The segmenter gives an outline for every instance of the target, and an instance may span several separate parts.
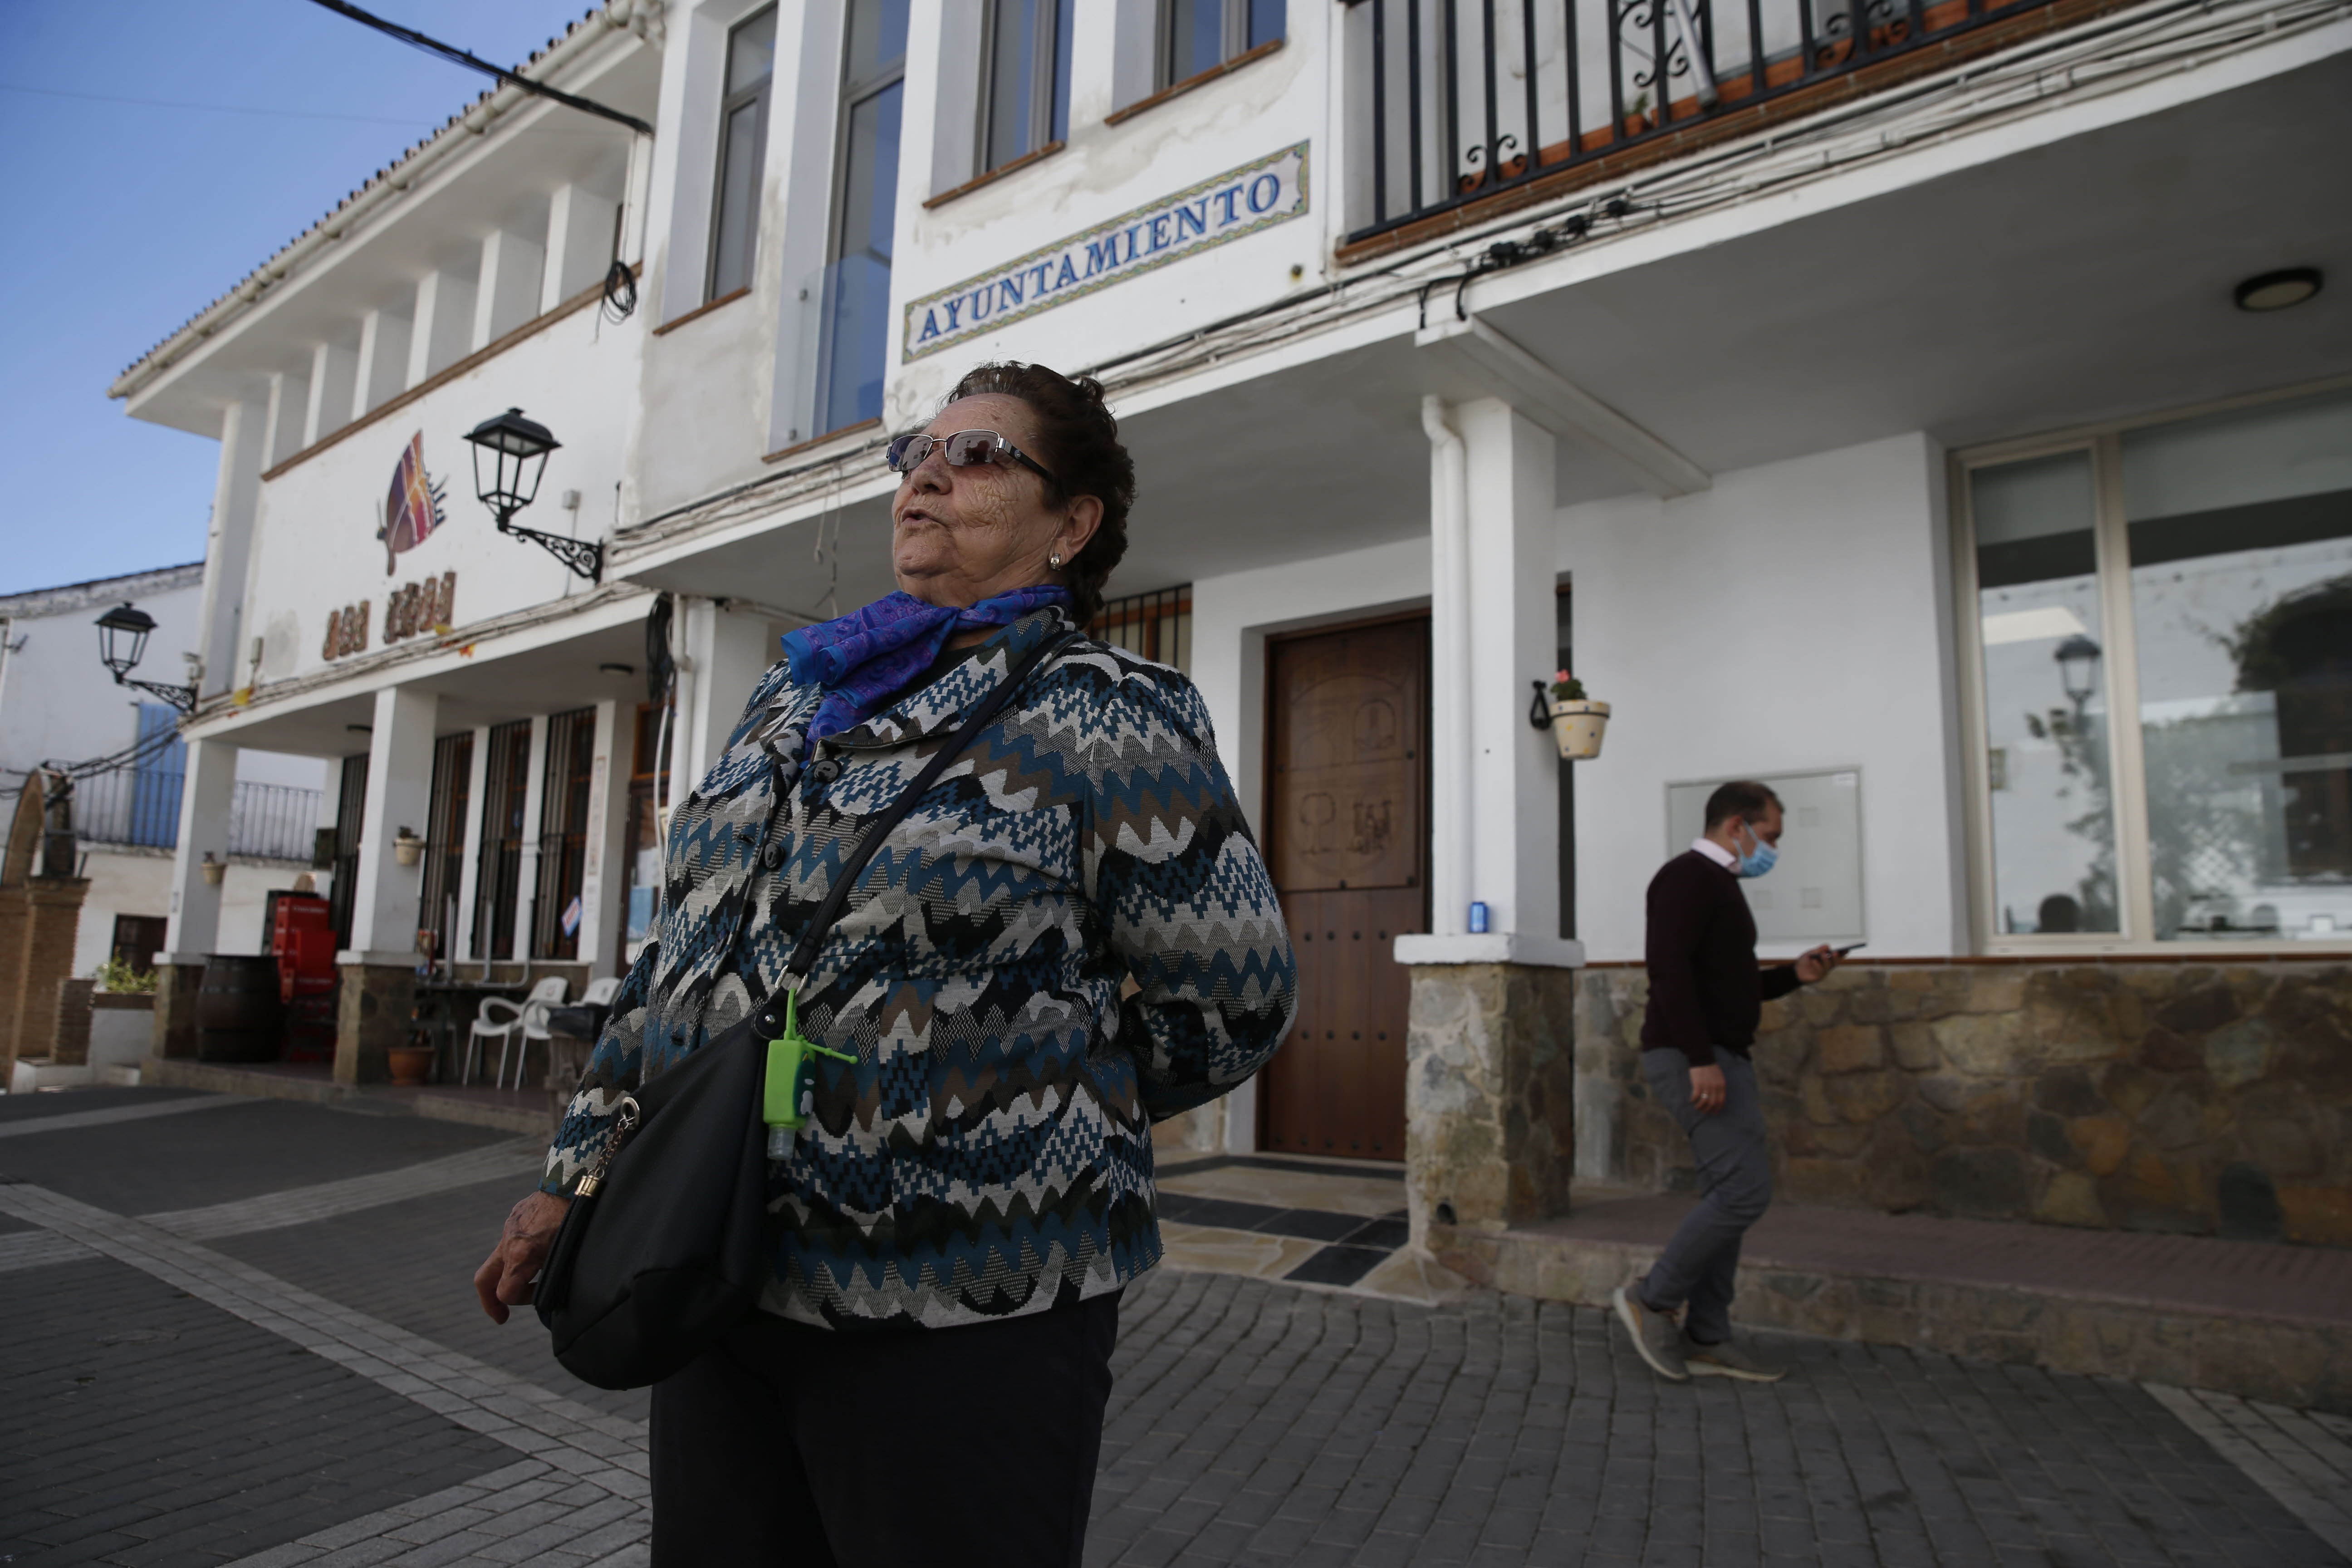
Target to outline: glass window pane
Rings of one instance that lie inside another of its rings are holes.
[[[1054,42],[1054,79],[1049,142],[1066,141],[1070,90],[1075,0],[1056,0]]]
[[[879,416],[885,359],[902,102],[902,84],[895,83],[852,106],[849,117],[840,253],[824,278],[817,429],[839,429]]]
[[[1031,151],[1030,136],[1034,68],[1039,52],[1036,35],[1037,0],[992,0],[992,12],[988,138],[984,167],[994,168]]]
[[[2095,511],[2090,453],[2079,451],[1977,469],[1969,476],[1977,547],[1994,862],[1994,930],[2000,934],[2119,931],[2110,770],[2095,562]]]
[[[1253,48],[1286,36],[1286,0],[1249,0],[1247,47]]]
[[[1169,32],[1167,83],[1180,82],[1220,64],[1223,58],[1223,0],[1167,0]]]
[[[2352,929],[2352,395],[2337,394],[2134,431],[2122,437],[2122,477],[2129,543],[2158,937],[2169,940],[2336,935]]]
[[[752,87],[772,74],[776,26],[776,11],[772,7],[739,26],[730,33],[725,93],[730,97]]]
[[[715,299],[750,285],[755,249],[758,184],[761,161],[758,136],[761,116],[757,100],[740,106],[725,119],[721,138],[721,175],[719,187],[719,210],[714,226],[714,257],[709,297]]]
[[[905,55],[908,36],[909,0],[853,0],[850,16],[849,47],[845,80],[852,85],[866,84],[896,68]]]

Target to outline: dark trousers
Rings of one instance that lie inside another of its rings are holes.
[[[1077,1568],[1084,1544],[1117,1333],[1118,1294],[1002,1321],[945,1329],[834,1332],[762,1314],[653,1391],[651,1414],[652,1562],[658,1568],[930,1568],[934,1565]]]
[[[1744,1234],[1768,1208],[1772,1194],[1765,1130],[1752,1062],[1727,1050],[1715,1056],[1727,1083],[1723,1106],[1712,1115],[1701,1113],[1692,1105],[1688,1059],[1676,1049],[1653,1049],[1643,1052],[1644,1077],[1659,1103],[1690,1138],[1701,1196],[1650,1269],[1639,1293],[1643,1303],[1657,1311],[1670,1312],[1687,1305],[1684,1329],[1693,1339],[1716,1343],[1730,1335],[1729,1312]]]

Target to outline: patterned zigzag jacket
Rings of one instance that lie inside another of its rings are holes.
[[[1149,1124],[1229,1092],[1270,1058],[1296,1014],[1295,958],[1268,874],[1217,757],[1205,705],[1181,673],[1084,637],[1065,646],[980,734],[878,849],[800,994],[799,1022],[808,1038],[856,1057],[855,1066],[818,1058],[814,1110],[788,1160],[771,1162],[771,1311],[814,1324],[956,1326],[1115,1291],[1160,1259]],[[1027,651],[1070,622],[1055,608],[1017,621],[927,687],[805,754],[805,730],[821,691],[771,668],[719,758],[677,812],[667,840],[664,913],[623,988],[551,1148],[542,1189],[569,1192],[604,1145],[620,1096],[745,1017],[780,984],[793,942],[866,828]]]

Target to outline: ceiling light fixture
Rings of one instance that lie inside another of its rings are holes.
[[[2324,281],[2322,272],[2313,268],[2294,268],[2259,275],[2239,283],[2233,291],[2233,300],[2239,309],[2255,313],[2285,310],[2311,299],[2320,291]]]

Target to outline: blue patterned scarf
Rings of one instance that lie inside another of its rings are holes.
[[[845,616],[786,634],[781,640],[794,681],[819,684],[826,689],[805,734],[811,743],[857,726],[875,715],[939,657],[949,638],[959,630],[1006,626],[1048,605],[1069,605],[1070,593],[1055,584],[1013,590],[965,607],[929,605],[898,590]]]

